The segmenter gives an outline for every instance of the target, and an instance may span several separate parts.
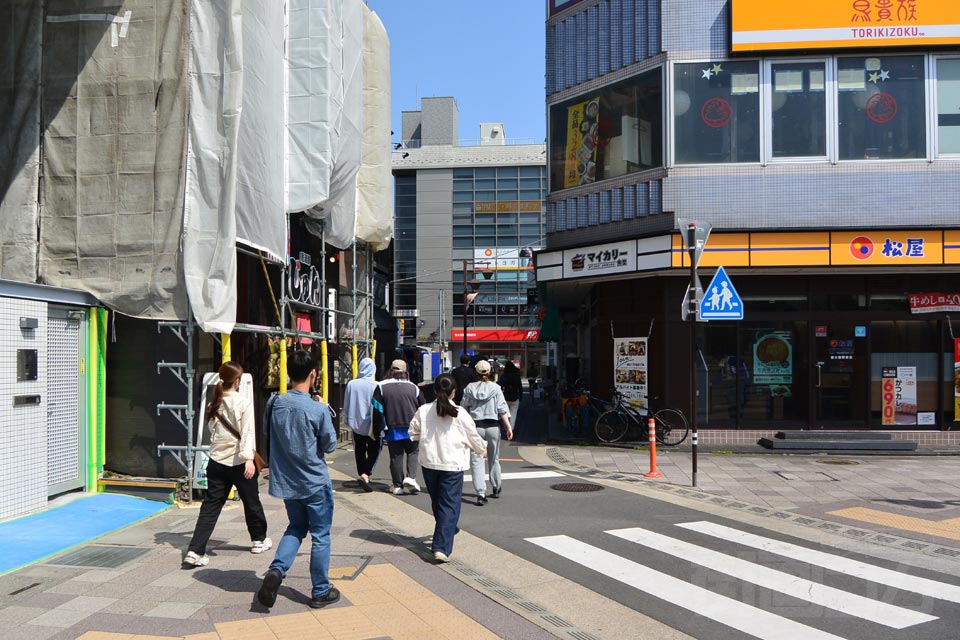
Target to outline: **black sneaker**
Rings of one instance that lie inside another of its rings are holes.
[[[277,597],[278,590],[283,580],[283,578],[279,570],[271,568],[266,572],[261,586],[257,593],[257,599],[263,606],[269,609],[274,605]]]
[[[358,478],[360,486],[364,492],[372,492],[373,488],[368,480],[367,480],[362,477]]]
[[[478,506],[482,506],[486,504],[487,504],[488,500],[485,496],[481,495],[478,495],[476,501],[476,505]]]
[[[502,488],[498,486],[499,487],[494,487],[493,490],[491,497],[495,499],[499,499]]]
[[[323,596],[319,598],[313,598],[310,602],[309,606],[314,609],[318,609],[337,602],[340,600],[340,593],[338,589],[331,586],[328,592]]]

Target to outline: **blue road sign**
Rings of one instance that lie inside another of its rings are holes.
[[[743,302],[726,273],[723,267],[720,267],[703,294],[700,303],[700,320],[742,320],[744,316]]]

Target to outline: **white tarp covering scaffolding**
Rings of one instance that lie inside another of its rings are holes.
[[[392,235],[392,209],[390,201],[392,175],[391,171],[390,124],[391,117],[390,66],[383,61],[389,61],[390,57],[388,36],[383,24],[374,12],[366,9],[364,22],[363,87],[363,132],[362,162],[358,175],[358,198],[356,232],[357,240],[369,243],[376,252],[388,248]]]
[[[39,221],[39,206],[37,196],[39,183],[40,133],[40,94],[42,5],[34,0],[9,0],[0,4],[0,239],[0,278],[33,282],[36,278],[37,246],[37,232]]]

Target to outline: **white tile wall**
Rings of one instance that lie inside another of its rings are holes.
[[[47,303],[9,298],[0,298],[0,450],[3,454],[3,462],[0,466],[0,520],[44,508],[47,502],[47,458],[46,391]],[[38,380],[29,382],[17,382],[17,352],[19,348],[38,349]],[[40,394],[42,404],[13,407],[13,395]],[[38,329],[22,331],[19,327],[20,316],[37,318]]]

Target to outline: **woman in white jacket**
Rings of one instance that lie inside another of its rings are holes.
[[[436,400],[419,408],[410,423],[409,432],[411,440],[420,442],[420,462],[426,487],[430,495],[432,509],[436,522],[431,548],[437,562],[446,562],[452,553],[454,536],[457,531],[461,507],[464,472],[470,465],[470,451],[482,456],[486,450],[486,443],[478,434],[473,419],[452,402],[457,386],[451,375],[443,374],[434,381]]]
[[[509,409],[500,386],[490,380],[491,366],[487,360],[481,360],[474,366],[480,380],[467,385],[463,395],[462,406],[467,409],[475,422],[478,433],[487,443],[487,456],[490,466],[490,480],[492,487],[492,497],[498,498],[502,489],[501,469],[499,462],[499,453],[501,438],[501,422],[505,429],[504,433],[509,441],[513,439],[513,434]],[[472,481],[477,493],[476,505],[481,506],[487,503],[486,492],[486,472],[484,459],[474,454],[471,458]]]

